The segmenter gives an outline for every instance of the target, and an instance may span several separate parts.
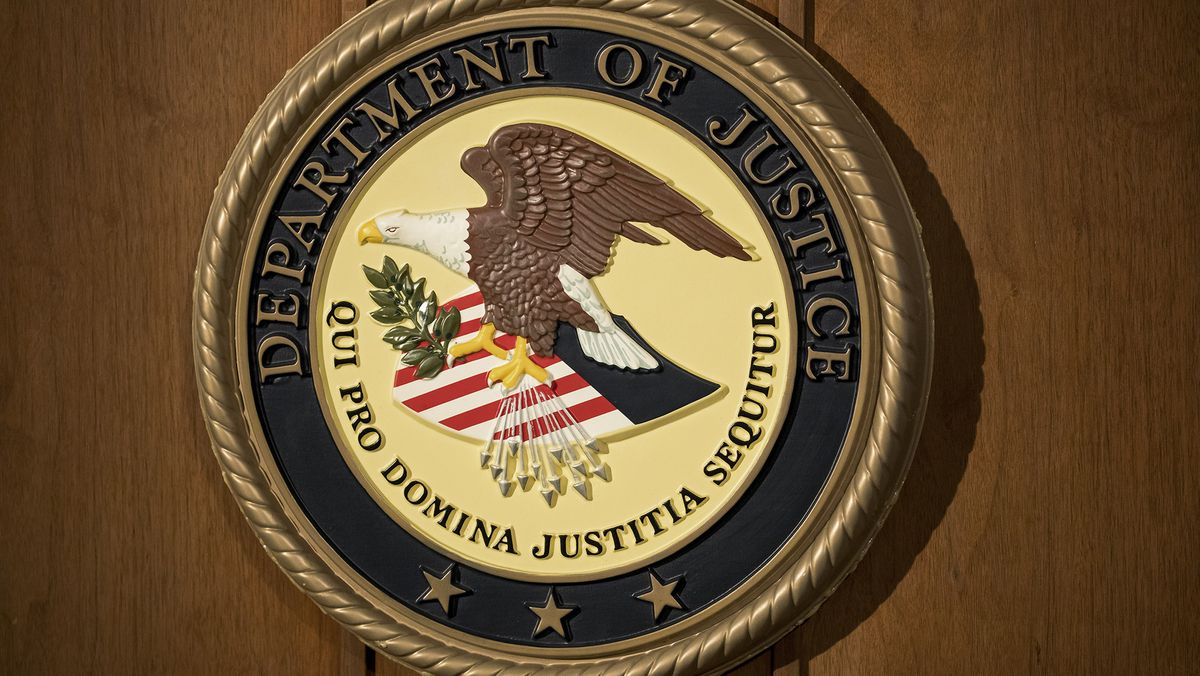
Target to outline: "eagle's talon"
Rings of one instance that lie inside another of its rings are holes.
[[[508,363],[494,369],[488,373],[488,386],[498,382],[502,383],[505,391],[510,391],[516,389],[526,375],[544,384],[551,380],[550,374],[543,368],[531,360],[528,355],[528,346],[526,338],[518,338],[516,346]]]
[[[508,352],[499,347],[494,341],[496,330],[493,324],[484,324],[477,335],[470,340],[451,346],[448,352],[448,366],[452,366],[455,360],[483,351],[486,351],[500,359],[508,359]]]

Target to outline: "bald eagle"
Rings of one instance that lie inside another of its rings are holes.
[[[484,351],[509,361],[489,374],[488,383],[500,382],[510,391],[527,375],[544,383],[550,378],[528,355],[553,356],[559,322],[576,327],[583,352],[592,360],[619,369],[638,371],[658,369],[658,361],[617,325],[592,280],[609,269],[618,237],[649,245],[665,244],[633,223],[649,224],[663,229],[693,249],[745,261],[753,259],[747,248],[708,218],[698,206],[657,177],[613,151],[574,132],[544,124],[523,123],[497,129],[486,146],[466,150],[460,167],[480,185],[488,197],[486,206],[420,215],[401,210],[383,214],[360,227],[359,244],[380,243],[399,245],[431,255],[448,268],[471,279],[479,288],[485,304],[484,326],[474,339],[451,348],[452,359]],[[497,329],[518,338],[512,357],[492,341]]]

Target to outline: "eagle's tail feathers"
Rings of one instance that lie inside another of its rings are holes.
[[[596,332],[579,330],[578,335],[583,352],[590,358],[601,363],[632,371],[653,370],[659,367],[658,361],[624,332],[614,326],[611,330]]]

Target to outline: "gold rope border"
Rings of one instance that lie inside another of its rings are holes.
[[[416,669],[441,674],[510,674],[550,669],[585,674],[707,673],[727,668],[768,645],[812,614],[861,558],[894,501],[906,473],[923,419],[932,363],[932,307],[927,267],[914,215],[884,148],[851,100],[820,65],[777,30],[726,0],[392,0],[371,6],[325,40],[289,72],[256,113],[220,179],[202,241],[195,278],[193,323],[196,377],[214,452],[245,516],[273,559],[320,607],[370,645]],[[252,446],[237,383],[233,314],[240,262],[259,197],[283,148],[320,103],[348,78],[391,49],[455,21],[505,10],[548,7],[586,8],[611,11],[646,20],[724,52],[784,103],[839,179],[864,235],[876,278],[883,334],[881,380],[866,447],[845,495],[815,541],[770,587],[724,620],[698,633],[640,653],[585,662],[540,660],[450,645],[399,623],[365,599],[333,571],[287,517]]]

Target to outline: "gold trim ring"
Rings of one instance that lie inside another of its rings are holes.
[[[884,147],[851,100],[815,59],[778,30],[730,0],[490,0],[386,0],[359,14],[318,46],[285,76],[252,120],[221,177],[207,221],[196,270],[193,323],[196,377],[214,453],[246,518],[276,563],[325,611],[368,644],[415,669],[438,674],[526,673],[545,669],[591,674],[709,673],[726,669],[772,643],[812,614],[860,560],[894,501],[908,469],[923,419],[932,368],[932,304],[927,266],[914,214]],[[843,205],[844,228],[860,232],[869,258],[881,352],[875,401],[859,414],[869,426],[850,481],[812,540],[774,579],[747,594],[719,621],[688,636],[626,654],[585,661],[535,657],[519,651],[448,642],[404,624],[372,602],[360,587],[349,582],[290,518],[251,439],[247,402],[241,397],[235,348],[235,298],[242,260],[265,189],[294,137],[309,123],[309,118],[355,74],[406,43],[467,20],[546,8],[620,17],[681,43],[704,43],[735,67],[743,82],[769,95],[823,167]]]

